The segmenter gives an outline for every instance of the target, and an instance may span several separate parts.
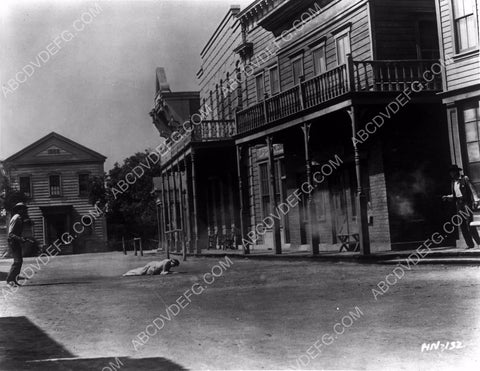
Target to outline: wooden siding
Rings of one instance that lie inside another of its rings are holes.
[[[201,56],[202,60],[202,73],[198,79],[200,87],[200,104],[205,100],[208,106],[210,106],[210,91],[212,92],[214,105],[211,119],[218,120],[222,118],[217,114],[216,99],[216,86],[220,86],[220,80],[222,80],[225,90],[229,86],[227,78],[227,72],[230,79],[234,77],[236,63],[240,61],[240,57],[233,50],[241,44],[241,29],[239,21],[230,10],[228,14],[219,27],[218,33],[214,34],[208,44],[202,52]],[[225,117],[232,120],[234,109],[237,105],[235,91],[232,91],[231,102],[232,100],[232,117]],[[226,97],[224,105],[228,104]],[[219,93],[220,97],[222,93],[220,89]]]
[[[457,54],[455,44],[455,39],[453,23],[452,4],[451,0],[437,0],[438,17],[440,22],[441,40],[443,44],[444,59],[453,59],[453,63],[449,64],[446,68],[444,77],[445,77],[446,90],[448,91],[465,87],[480,83],[480,59],[477,46],[477,52],[470,53],[464,57]],[[477,28],[479,24],[480,5],[480,1],[474,0],[477,8],[476,18]]]
[[[303,67],[305,80],[314,77],[312,51],[319,41],[326,40],[326,58],[327,70],[337,67],[335,40],[333,32],[350,23],[350,41],[352,56],[357,60],[367,60],[372,58],[368,5],[367,1],[349,0],[343,0],[335,3],[324,12],[320,13],[305,24],[301,32],[292,32],[292,39],[287,42],[280,37],[275,38],[272,33],[258,26],[252,28],[247,37],[248,41],[253,43],[254,47],[253,55],[249,64],[255,68],[255,73],[248,73],[249,69],[245,72],[246,80],[244,88],[245,107],[257,103],[255,76],[263,71],[265,78],[265,92],[270,95],[271,90],[270,85],[269,67],[279,64],[280,90],[284,91],[293,86],[293,79],[291,65],[291,56],[303,55]],[[268,60],[260,59],[267,54],[271,55]],[[280,49],[275,45],[282,45]],[[296,20],[292,18],[292,24]]]
[[[88,173],[92,176],[103,176],[103,163],[95,163],[49,165],[47,164],[37,165],[25,165],[17,166],[13,169],[9,171],[9,176],[14,188],[18,188],[19,175],[31,175],[32,195],[28,202],[30,219],[32,220],[33,233],[33,237],[42,243],[43,240],[43,228],[41,207],[65,205],[73,205],[71,225],[70,229],[75,222],[79,221],[83,215],[87,215],[95,208],[89,203],[88,196],[79,196],[78,173]],[[49,173],[61,174],[61,197],[50,197],[49,190]],[[95,221],[92,235],[84,237],[95,238],[102,241],[106,241],[106,233],[104,216]]]

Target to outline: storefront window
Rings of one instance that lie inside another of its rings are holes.
[[[469,175],[474,183],[480,183],[480,114],[479,101],[465,106],[462,113],[465,131],[466,145],[469,167]]]

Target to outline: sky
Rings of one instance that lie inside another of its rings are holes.
[[[164,66],[171,91],[199,90],[195,74],[200,68],[200,51],[232,4],[246,7],[252,0],[214,0],[100,1],[42,1],[0,0],[0,132],[0,161],[6,158],[53,131],[58,133],[106,156],[105,171],[109,170],[115,162],[122,163],[124,158],[148,148],[153,148],[163,141],[154,127],[149,113],[152,108],[155,90],[155,67]]]

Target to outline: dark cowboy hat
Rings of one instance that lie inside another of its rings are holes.
[[[171,259],[171,261],[176,265],[174,266],[179,266],[180,264],[180,262],[176,259]]]
[[[451,165],[449,168],[449,172],[458,171],[462,171],[462,168],[460,168],[455,164]]]
[[[27,205],[22,202],[17,203],[13,208],[12,211],[15,212],[19,211],[21,209],[28,209]]]

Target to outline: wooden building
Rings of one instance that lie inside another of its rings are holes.
[[[480,0],[436,0],[441,57],[449,62],[442,71],[443,77],[443,87],[442,100],[445,106],[448,125],[451,154],[451,161],[463,168],[476,186],[480,188],[480,138],[479,134],[480,126],[480,67],[479,44],[479,26]]]
[[[451,163],[463,168],[465,174],[469,176],[476,188],[480,191],[480,69],[479,43],[480,33],[479,27],[480,0],[435,0],[437,16],[441,58],[447,62],[442,70],[443,86],[442,100],[445,107],[450,146]],[[462,236],[458,244],[461,246],[466,245]]]
[[[363,252],[415,247],[441,227],[446,212],[438,197],[449,188],[443,171],[449,163],[447,126],[438,92],[442,91],[434,0],[333,0],[313,1],[257,0],[237,15],[242,27],[242,39],[236,50],[240,58],[241,109],[236,112],[236,143],[238,157],[243,241],[251,241],[250,248],[276,251],[305,249],[313,252],[361,247]],[[295,195],[301,201],[284,215],[279,213],[279,205]],[[301,189],[306,182],[315,186],[313,191],[306,192]]]
[[[104,174],[104,164],[106,157],[71,140],[59,134],[52,132],[3,161],[7,176],[12,187],[21,191],[27,196],[30,220],[24,228],[23,235],[34,239],[44,246],[49,246],[58,239],[64,242],[68,242],[69,238],[61,238],[66,232],[76,237],[69,243],[62,243],[62,253],[73,253],[106,251],[107,243],[106,224],[104,216],[99,214],[89,201],[89,188],[91,178],[97,176],[101,178]]]
[[[202,53],[202,59],[211,59],[199,73],[201,92],[175,93],[161,91],[161,86],[168,86],[164,74],[160,77],[164,80],[159,82],[157,72],[157,90],[155,100],[155,107],[151,114],[160,135],[173,143],[163,154],[161,160],[162,173],[156,188],[158,199],[157,204],[160,208],[159,216],[164,242],[171,252],[198,253],[210,243],[215,243],[213,234],[228,234],[235,229],[235,211],[234,204],[236,197],[235,191],[236,178],[234,148],[233,142],[234,126],[232,97],[223,96],[219,87],[213,89],[211,85],[216,73],[212,68],[218,68],[213,59],[222,56],[217,47],[217,41],[210,40]],[[180,111],[173,106],[170,96],[175,94],[187,109]],[[233,8],[223,21],[227,23],[235,21]],[[175,111],[180,115],[175,119],[163,113]],[[183,127],[187,123],[195,128],[190,132],[184,132]],[[192,124],[191,120],[196,114],[196,124]],[[229,68],[221,61],[221,68]],[[201,78],[209,75],[209,80]],[[189,104],[184,103],[188,98]],[[182,136],[176,137],[180,132]]]

